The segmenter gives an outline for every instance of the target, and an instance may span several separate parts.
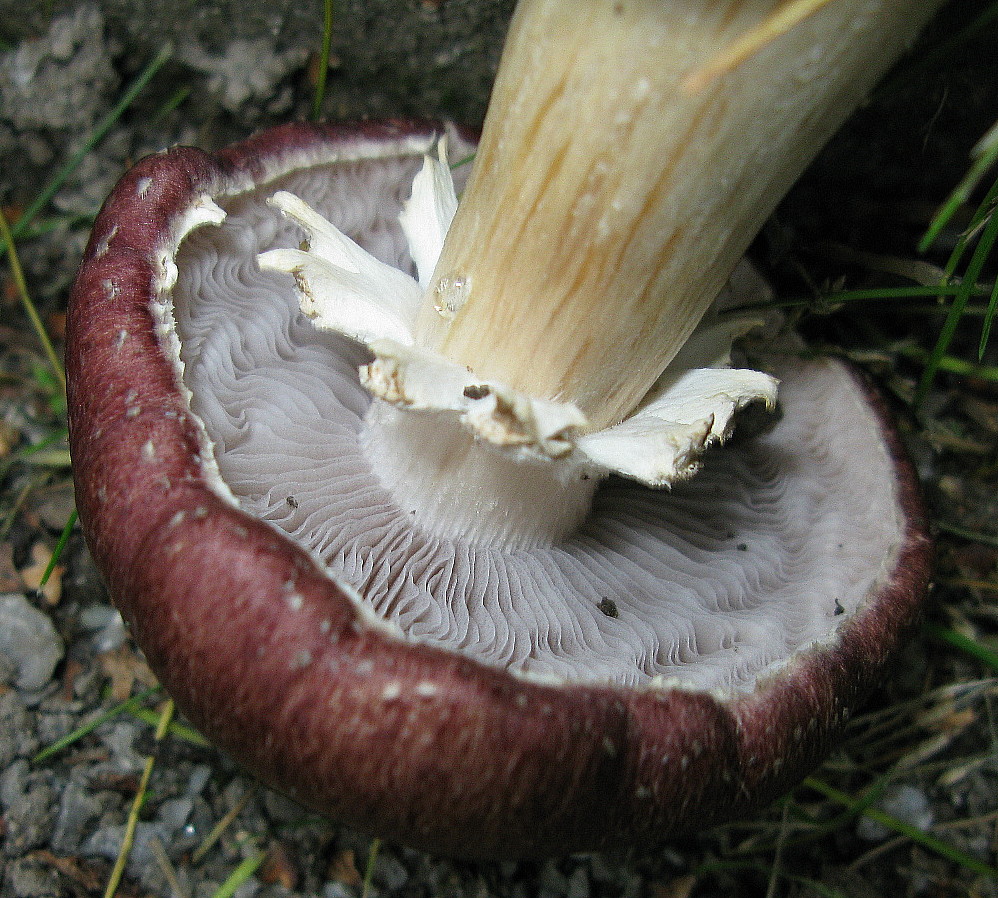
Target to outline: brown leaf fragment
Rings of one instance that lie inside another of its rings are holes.
[[[10,454],[18,443],[20,439],[19,433],[9,424],[5,421],[0,421],[0,459],[4,458]]]
[[[14,565],[12,545],[8,542],[2,542],[0,546],[0,592],[7,593],[18,592],[23,589],[23,582]]]
[[[65,567],[59,563],[54,566],[46,582],[42,586],[42,579],[52,559],[52,550],[42,542],[36,542],[31,548],[31,560],[27,566],[21,569],[20,575],[25,587],[36,592],[48,607],[54,607],[59,604],[62,594],[62,577],[65,572]]]
[[[363,880],[356,864],[355,852],[351,849],[345,849],[334,854],[328,868],[327,877],[330,879],[351,887],[361,887]]]
[[[697,881],[697,877],[693,875],[685,875],[673,879],[666,883],[656,883],[652,885],[651,894],[654,898],[689,898]]]
[[[56,870],[88,893],[96,893],[103,888],[103,879],[100,873],[76,857],[60,857],[47,850],[40,850],[32,853],[31,857],[39,862]]]
[[[111,680],[111,690],[113,701],[122,702],[129,698],[136,682],[147,688],[156,685],[156,678],[145,662],[127,644],[99,656],[99,661],[102,672]]]
[[[266,858],[258,872],[258,878],[266,885],[278,884],[290,891],[295,890],[299,877],[298,872],[289,852],[284,844],[278,841],[273,841],[268,847]]]

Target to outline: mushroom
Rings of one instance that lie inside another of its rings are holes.
[[[694,0],[570,3],[524,0],[516,12],[472,176],[457,214],[448,165],[475,150],[466,133],[425,122],[281,126],[213,155],[178,147],[143,160],[119,182],[98,218],[71,299],[67,355],[71,436],[80,515],[91,550],[151,666],[192,723],[265,781],[334,818],[409,844],[467,856],[532,855],[653,843],[678,830],[743,815],[787,789],[819,761],[917,617],[928,584],[930,552],[915,479],[881,400],[863,377],[838,360],[803,360],[791,334],[731,348],[759,319],[736,309],[767,289],[738,258],[787,185],[927,16],[933,3],[841,0],[800,16],[799,4]],[[779,380],[780,412],[765,431],[718,448],[744,405],[772,405]]]

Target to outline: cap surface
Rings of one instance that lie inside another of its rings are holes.
[[[710,456],[697,479],[664,493],[612,480],[597,493],[593,514],[577,534],[548,551],[482,552],[458,540],[428,539],[380,488],[363,461],[363,416],[368,401],[355,375],[365,353],[347,340],[320,334],[298,313],[293,284],[256,266],[256,253],[301,239],[265,202],[279,188],[296,192],[382,260],[412,270],[397,214],[439,125],[391,122],[356,127],[287,125],[214,155],[182,147],[146,159],[123,178],[98,218],[71,300],[67,356],[71,437],[80,514],[89,545],[152,668],[194,724],[264,780],[326,814],[408,844],[473,856],[543,854],[654,842],[677,829],[743,814],[783,791],[816,764],[916,617],[928,583],[930,552],[915,479],[879,400],[864,379],[837,361],[772,360],[782,383],[783,419],[770,433]]]

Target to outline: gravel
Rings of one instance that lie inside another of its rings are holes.
[[[928,831],[934,821],[934,816],[929,798],[924,791],[908,784],[904,784],[887,790],[875,806],[898,820],[923,832]],[[863,838],[872,841],[882,841],[890,836],[891,832],[886,826],[868,817],[861,817],[857,824],[857,833]]]
[[[29,693],[43,688],[50,680],[57,664],[63,656],[64,650],[63,644],[50,619],[45,613],[30,604],[24,596],[15,594],[0,595],[0,683],[16,685],[18,689]]]
[[[44,37],[22,42],[15,50],[0,57],[0,94],[6,119],[19,131],[85,130],[93,125],[118,86],[118,76],[111,62],[113,54],[104,37],[104,17],[96,6],[81,5],[75,11],[60,17]]]
[[[14,858],[47,844],[55,816],[54,809],[57,793],[52,784],[52,774],[46,770],[33,770],[26,759],[18,759],[0,774],[0,805],[3,809],[5,822],[5,851]]]
[[[763,871],[718,871],[718,858],[745,857],[755,842],[775,839],[782,813],[778,807],[739,827],[690,836],[645,855],[581,855],[542,862],[462,863],[385,843],[322,819],[252,781],[220,753],[176,729],[157,748],[151,723],[126,712],[105,718],[121,700],[148,687],[149,673],[106,595],[77,532],[66,549],[62,599],[54,607],[5,579],[4,565],[19,569],[35,541],[51,543],[68,510],[68,499],[55,509],[31,498],[30,472],[16,467],[5,475],[5,492],[30,495],[5,533],[0,567],[0,898],[100,895],[111,871],[146,758],[157,756],[120,894],[170,898],[209,898],[244,860],[264,851],[268,859],[235,894],[241,898],[360,898],[365,867],[374,852],[371,898],[684,898],[701,864],[716,871],[698,878],[696,895],[754,895],[766,893],[775,853],[761,852]],[[252,35],[229,42],[179,44],[170,72],[72,173],[46,212],[91,215],[129,161],[173,142],[215,146],[280,117],[304,117],[309,102],[300,77],[305,58],[300,50],[280,50]],[[79,145],[149,55],[131,59],[94,4],[82,3],[52,18],[49,29],[0,52],[0,203],[24,205]],[[903,886],[912,894],[959,895],[969,878],[946,862],[906,845],[889,863],[859,864],[865,852],[880,849],[892,835],[864,823],[838,831],[785,853],[783,863],[822,880],[812,892],[781,879],[776,894],[884,895]],[[982,713],[952,750],[976,760],[961,780],[940,785],[931,771],[885,792],[883,807],[918,826],[993,813],[998,785],[998,759],[986,756],[988,717]],[[35,298],[45,312],[58,315],[87,237],[87,221],[59,219],[44,238],[23,242],[20,251]],[[31,403],[0,392],[0,422],[31,443],[51,433],[52,423]],[[987,862],[995,863],[991,831],[985,825],[945,830],[944,839]],[[457,16],[469,3],[407,3],[427,18]],[[66,749],[39,761],[36,753],[79,728],[90,728]],[[965,489],[960,500],[976,508],[993,502],[993,491]],[[184,84],[197,87],[179,109],[162,112],[163,104]],[[975,895],[997,896],[998,885],[978,880]],[[202,853],[194,854],[223,819],[228,823]],[[357,21],[367,4],[346,4]],[[926,451],[925,476],[935,476]],[[15,382],[30,380],[30,372],[19,371]],[[995,519],[982,513],[983,528]]]

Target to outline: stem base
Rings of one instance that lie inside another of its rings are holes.
[[[375,399],[366,416],[363,437],[365,452],[382,485],[390,492],[397,506],[411,513],[420,528],[441,538],[467,540],[477,545],[508,549],[523,549],[552,544],[574,532],[589,513],[593,495],[600,478],[594,469],[575,456],[554,460],[513,457],[475,438],[454,419],[438,413],[409,413]]]

